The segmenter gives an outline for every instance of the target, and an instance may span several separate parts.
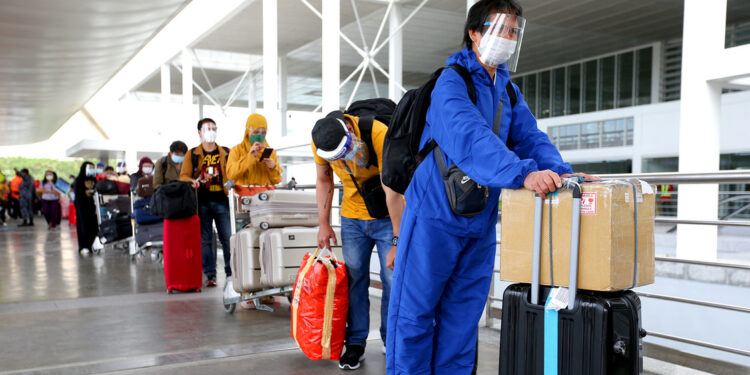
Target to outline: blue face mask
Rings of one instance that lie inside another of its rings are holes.
[[[178,164],[183,162],[184,158],[184,156],[178,156],[173,154],[171,155],[171,159],[174,163]]]

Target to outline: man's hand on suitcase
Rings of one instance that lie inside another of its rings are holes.
[[[542,171],[537,171],[529,173],[524,180],[524,187],[529,190],[535,191],[542,199],[546,199],[546,194],[553,192],[558,188],[562,187],[562,183],[559,175],[551,170],[546,170]]]
[[[332,238],[334,246],[338,246],[337,239],[334,231],[330,225],[320,226],[318,234],[318,247],[321,249],[326,248],[331,249],[330,242]]]

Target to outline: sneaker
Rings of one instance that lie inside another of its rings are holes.
[[[208,287],[216,287],[217,283],[216,282],[216,276],[214,275],[210,276],[207,276],[207,280],[206,285]]]
[[[226,279],[223,291],[223,295],[224,299],[229,299],[236,298],[240,297],[240,294],[235,291],[233,287],[233,281],[231,276],[228,276]]]
[[[90,250],[86,248],[85,248],[80,251],[81,256],[82,255],[86,255],[90,254]]]
[[[347,345],[345,352],[341,357],[339,363],[339,368],[349,370],[354,370],[359,368],[363,360],[365,360],[365,347],[360,345]]]
[[[386,355],[386,347],[384,344],[381,349],[382,354],[385,355]]]

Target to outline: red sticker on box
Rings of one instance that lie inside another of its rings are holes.
[[[581,207],[581,211],[580,211],[582,215],[597,215],[597,209],[596,204],[597,196],[595,192],[582,192]]]

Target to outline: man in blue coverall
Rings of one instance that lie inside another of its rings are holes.
[[[525,20],[521,16],[521,7],[513,0],[481,0],[470,9],[464,33],[465,48],[447,59],[446,65],[459,64],[468,70],[476,90],[476,105],[470,100],[464,80],[454,69],[445,69],[433,89],[421,143],[422,148],[431,138],[437,142],[447,165],[454,164],[476,183],[489,188],[486,207],[473,217],[455,214],[450,205],[435,155],[426,157],[414,174],[406,193],[406,205],[402,219],[396,255],[387,328],[387,374],[470,374],[474,364],[478,323],[489,291],[495,256],[499,196],[502,188],[528,188],[543,196],[561,186],[561,178],[573,172],[544,132],[537,129],[537,123],[517,86],[512,85],[517,100],[513,106],[505,87],[510,79],[508,65],[516,63]],[[492,131],[499,107],[501,111],[499,136]]]

